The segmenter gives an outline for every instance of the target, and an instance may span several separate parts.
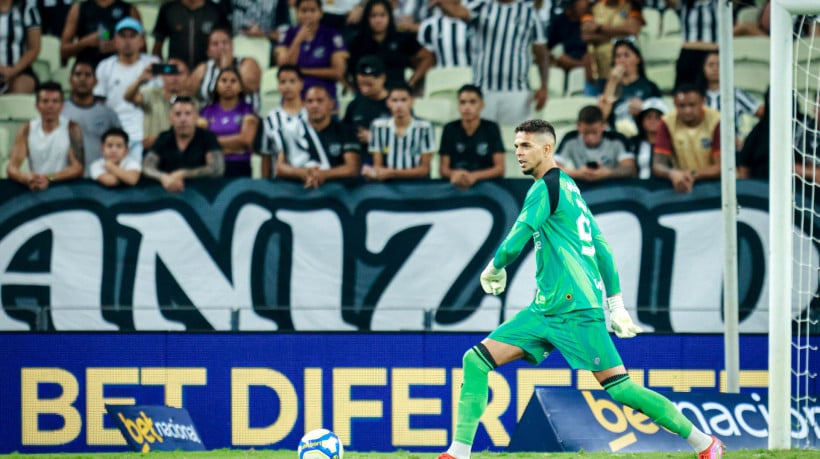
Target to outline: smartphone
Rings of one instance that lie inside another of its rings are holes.
[[[177,64],[165,64],[159,63],[161,64],[152,64],[151,70],[153,75],[174,75],[179,74],[179,70]]]
[[[588,161],[590,162],[586,162],[586,167],[592,169],[596,169],[601,165],[597,162],[593,161]]]

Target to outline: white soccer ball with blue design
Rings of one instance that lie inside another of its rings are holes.
[[[316,429],[305,434],[300,441],[298,448],[298,459],[343,459],[343,446],[337,435],[326,429]]]

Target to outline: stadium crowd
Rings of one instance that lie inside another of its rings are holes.
[[[180,0],[132,4],[122,0],[0,0],[0,100],[8,94],[31,93],[39,116],[20,125],[8,152],[7,176],[37,191],[52,182],[87,177],[109,186],[136,184],[135,171],[175,192],[184,189],[184,180],[200,177],[257,177],[296,180],[313,189],[330,180],[382,181],[440,177],[465,190],[481,180],[503,177],[518,165],[510,153],[509,127],[533,116],[554,122],[558,135],[556,153],[559,165],[578,181],[667,178],[676,191],[689,192],[696,181],[720,178],[720,108],[717,38],[717,0],[345,0]],[[754,176],[762,176],[760,144],[744,150],[744,138],[765,111],[759,95],[737,88],[735,107],[739,161],[756,160]],[[768,1],[735,0],[736,36],[768,36]],[[44,72],[40,66],[49,36],[58,39],[59,64]]]

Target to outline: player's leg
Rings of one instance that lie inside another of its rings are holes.
[[[533,354],[541,358],[546,353],[543,344],[531,338],[531,331],[537,329],[532,323],[532,314],[525,309],[503,324],[480,343],[467,351],[463,358],[463,380],[458,403],[456,429],[453,436],[453,441],[447,451],[441,455],[439,459],[468,459],[481,416],[486,408],[489,393],[488,378],[489,372],[501,365],[523,358],[534,363],[540,361],[533,358]]]

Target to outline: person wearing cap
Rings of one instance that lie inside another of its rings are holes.
[[[361,145],[363,153],[366,149],[370,141],[370,126],[374,119],[388,117],[392,114],[387,106],[386,72],[383,63],[375,56],[366,56],[359,60],[356,70],[356,84],[359,90],[355,97],[347,107],[343,121],[356,129],[356,135]],[[365,163],[371,163],[370,158],[364,158]]]
[[[138,161],[142,160],[144,129],[144,115],[141,108],[129,102],[125,98],[126,89],[141,77],[145,68],[159,62],[157,58],[141,52],[144,47],[144,32],[141,22],[129,16],[116,23],[115,30],[114,42],[117,53],[100,62],[96,70],[97,83],[94,88],[94,95],[104,99],[107,106],[113,109],[119,118],[122,127],[129,135],[129,156]],[[156,81],[152,84],[160,84]]]
[[[675,109],[662,117],[656,142],[653,149],[652,170],[654,176],[671,181],[676,192],[683,193],[691,192],[696,181],[707,179],[719,179],[721,174],[720,159],[720,112],[705,106],[703,88],[692,84],[683,84],[675,90],[674,99]]]
[[[612,65],[603,93],[599,98],[598,103],[610,128],[630,137],[636,134],[638,129],[635,118],[642,109],[643,100],[653,97],[662,97],[662,93],[656,84],[646,77],[644,62],[639,48],[632,42],[628,40],[617,40],[613,46],[612,51]]]
[[[36,7],[29,3],[10,0],[0,0],[0,15],[3,25],[0,31],[0,94],[7,93],[34,93],[38,80],[32,66],[40,53],[41,43],[41,27],[40,18]]]
[[[635,153],[638,170],[638,178],[643,179],[648,179],[652,177],[652,150],[656,142],[662,116],[668,112],[668,108],[664,101],[660,98],[650,98],[643,101],[641,110],[635,118],[637,125],[637,133],[634,137],[630,138],[631,150]]]
[[[505,169],[504,147],[499,126],[495,122],[480,118],[484,103],[480,88],[473,85],[463,85],[458,92],[458,107],[460,119],[447,123],[444,127],[441,138],[439,154],[440,162],[440,171],[442,178],[449,179],[452,185],[463,191],[470,188],[479,181],[503,177]]]
[[[637,172],[635,156],[630,150],[627,139],[619,133],[611,131],[607,131],[603,115],[599,107],[591,105],[583,108],[579,111],[577,122],[577,129],[566,134],[557,148],[555,158],[558,165],[571,177],[576,181],[595,182],[602,180],[632,178],[636,176]]]
[[[61,36],[60,55],[64,62],[73,57],[80,61],[90,62],[94,68],[104,59],[116,53],[114,42],[114,31],[117,23],[125,17],[132,17],[141,22],[141,17],[136,7],[123,0],[89,0],[74,3],[69,10]]]

